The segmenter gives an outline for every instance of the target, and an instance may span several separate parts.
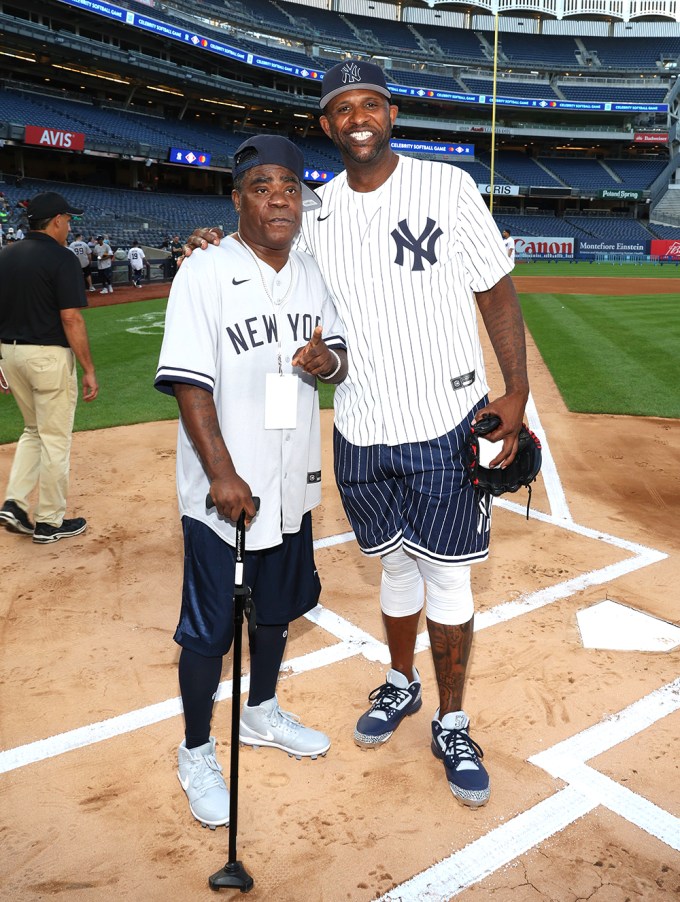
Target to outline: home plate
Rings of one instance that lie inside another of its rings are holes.
[[[577,620],[584,648],[648,651],[667,651],[680,646],[680,627],[612,600],[605,600],[577,613]]]

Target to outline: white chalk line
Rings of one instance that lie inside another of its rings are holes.
[[[525,411],[529,428],[534,432],[541,442],[542,458],[541,472],[548,498],[551,514],[555,519],[568,522],[572,520],[564,490],[550,449],[546,434],[543,428],[532,394],[530,392]]]
[[[592,586],[609,582],[623,575],[666,558],[667,554],[601,532],[534,511],[531,516],[557,527],[633,552],[634,556],[508,602],[502,602],[490,609],[475,615],[475,632],[533,611]],[[175,698],[12,749],[0,752],[0,774],[153,724],[182,713],[181,699]],[[372,661],[389,664],[389,652],[386,644],[320,604],[305,616],[340,642],[284,663],[283,672],[298,673],[323,667],[359,654]],[[217,700],[231,698],[231,681],[223,681],[218,690]],[[325,547],[352,540],[353,532],[330,538],[338,541],[319,540]],[[416,652],[429,649],[429,635],[424,631],[417,637]],[[503,505],[524,515],[524,508],[501,500]],[[242,686],[246,688],[248,676],[244,674]]]
[[[571,788],[566,788],[490,831],[454,854],[401,884],[379,898],[376,902],[446,902],[453,897],[521,856],[591,811],[596,805]]]
[[[436,865],[391,891],[384,900],[446,900],[519,856],[600,804],[603,796],[609,799],[611,809],[657,835],[662,838],[677,834],[675,819],[667,813],[582,764],[573,774],[580,791],[569,786]],[[598,541],[603,541],[632,553],[633,557],[509,602],[502,603],[477,616],[476,630],[508,620],[592,585],[605,582],[668,557],[664,553],[573,523],[537,412],[528,406],[529,424],[542,440],[544,452],[544,477],[551,513],[531,512],[533,518]],[[181,699],[176,698],[0,753],[0,774],[177,716],[182,712]],[[285,662],[282,668],[283,675],[307,672],[362,653],[369,660],[388,662],[389,654],[386,645],[333,612],[320,606],[306,617],[339,639],[338,643]],[[354,534],[349,532],[315,541],[316,550],[352,541]],[[495,503],[524,517],[525,507],[499,498]],[[215,699],[231,699],[232,683],[224,680]],[[429,646],[427,632],[418,637],[416,650],[423,650]],[[242,676],[242,691],[247,691],[249,675]]]
[[[588,766],[584,762],[634,736],[680,708],[680,678],[630,705],[625,709],[551,748],[531,757],[529,761],[568,783],[566,787],[445,859],[391,890],[380,898],[377,902],[446,902],[465,889],[489,876],[503,866],[535,847],[599,806],[604,807],[657,838],[673,849],[680,849],[680,819]]]

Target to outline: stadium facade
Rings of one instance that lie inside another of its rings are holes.
[[[106,231],[122,247],[141,234],[146,245],[156,245],[172,234],[186,235],[196,223],[235,224],[230,201],[232,153],[246,135],[262,131],[286,134],[303,147],[310,183],[327,181],[342,164],[317,124],[322,72],[351,55],[380,63],[400,109],[395,131],[399,152],[445,160],[468,170],[491,204],[496,221],[517,236],[520,258],[680,257],[680,185],[676,184],[679,157],[677,134],[680,46],[680,0],[537,0],[468,4],[444,2],[394,3],[347,0],[250,0],[242,2],[55,0],[24,0],[0,6],[3,40],[0,49],[0,168],[13,226],[21,219],[20,200],[55,183],[86,208],[84,232]]]

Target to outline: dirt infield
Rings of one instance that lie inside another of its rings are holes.
[[[624,296],[650,294],[668,294],[677,292],[671,280],[657,278],[595,277],[562,277],[513,275],[513,281],[518,292],[538,293]]]
[[[597,277],[558,277],[513,275],[513,281],[518,292],[539,293],[627,296],[639,294],[667,294],[676,292],[672,280],[655,278]],[[154,282],[143,285],[139,290],[133,286],[116,286],[113,294],[102,295],[98,292],[87,294],[89,306],[94,307],[152,299],[167,296],[170,289],[171,282]]]
[[[478,620],[465,703],[491,775],[492,797],[487,807],[474,812],[458,806],[447,787],[442,767],[430,752],[429,720],[437,704],[433,668],[425,643],[416,660],[423,679],[424,707],[379,751],[362,751],[353,744],[352,731],[370,690],[382,682],[386,658],[378,606],[379,563],[359,555],[331,479],[331,411],[324,412],[323,504],[314,515],[318,567],[324,586],[321,611],[292,625],[279,697],[282,705],[331,735],[332,747],[324,760],[299,762],[275,750],[242,750],[238,852],[256,882],[249,898],[271,902],[364,902],[381,897],[408,902],[460,899],[464,902],[607,902],[677,900],[680,893],[680,709],[679,652],[584,648],[576,615],[607,598],[666,621],[678,621],[680,465],[679,421],[570,414],[530,340],[531,422],[544,438],[545,462],[526,522],[524,493],[495,506],[491,560],[472,570]],[[173,634],[178,608],[183,557],[174,483],[175,422],[76,434],[74,441],[69,514],[88,517],[88,532],[52,546],[36,546],[28,538],[0,531],[3,630],[0,634],[0,898],[22,902],[52,898],[88,902],[116,898],[137,902],[212,899],[206,878],[227,860],[228,831],[205,831],[192,818],[175,774],[177,745],[182,737]],[[229,685],[213,717],[219,755],[228,771]],[[15,446],[0,446],[0,481],[6,480]],[[114,292],[114,301],[141,299],[146,289]],[[492,385],[500,382],[487,347]],[[226,659],[222,679],[230,680],[231,658]]]

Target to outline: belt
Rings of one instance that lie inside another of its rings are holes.
[[[31,341],[20,339],[10,339],[0,338],[0,343],[6,344],[25,345],[35,345],[36,343],[35,341]]]

